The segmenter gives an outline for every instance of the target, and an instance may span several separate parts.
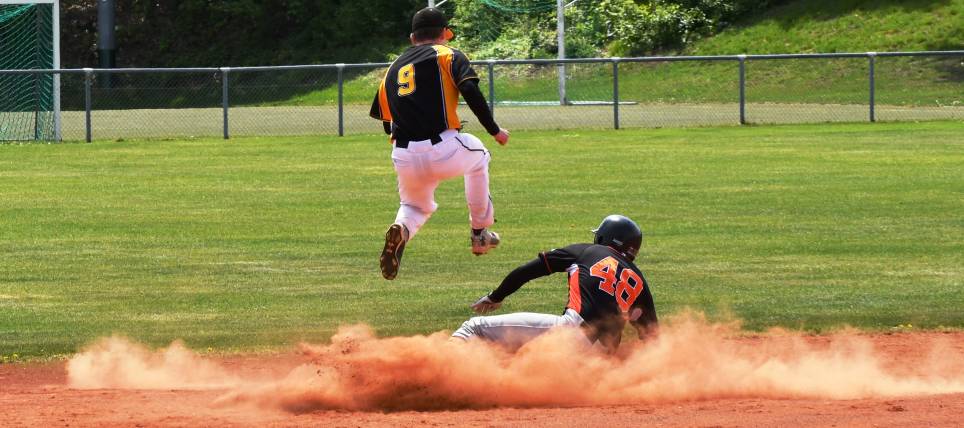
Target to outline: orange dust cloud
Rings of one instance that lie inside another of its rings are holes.
[[[276,379],[245,380],[175,344],[155,353],[117,338],[106,339],[74,357],[68,364],[69,384],[77,388],[217,388],[226,390],[214,405],[252,404],[299,413],[322,409],[390,411],[407,410],[442,410],[472,408],[586,406],[669,402],[729,398],[809,398],[848,399],[964,392],[964,354],[936,341],[921,351],[915,364],[896,366],[877,353],[869,341],[851,330],[826,337],[825,343],[813,344],[800,334],[775,331],[748,339],[733,325],[707,323],[701,315],[685,314],[664,320],[659,337],[651,343],[627,342],[617,355],[611,356],[586,347],[578,330],[560,329],[539,337],[513,353],[484,341],[452,342],[444,332],[423,336],[377,338],[369,327],[361,325],[342,327],[328,345],[301,345],[308,361]]]

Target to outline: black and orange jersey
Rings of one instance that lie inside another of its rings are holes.
[[[625,319],[655,319],[652,297],[645,277],[635,264],[627,260],[622,254],[608,246],[592,244],[575,244],[563,248],[541,253],[540,257],[550,272],[566,271],[569,275],[569,299],[566,307],[578,312],[587,323],[615,315],[623,315]]]
[[[392,63],[383,78],[372,106],[370,114],[373,118],[392,123],[392,136],[400,140],[423,140],[436,136],[447,129],[461,129],[461,122],[457,113],[459,97],[459,85],[466,80],[479,78],[462,52],[444,45],[419,45],[411,47]]]
[[[529,280],[559,272],[568,272],[569,297],[566,307],[579,313],[589,328],[592,338],[611,348],[618,346],[623,328],[627,321],[633,324],[642,337],[656,330],[657,320],[653,299],[648,282],[636,265],[610,246],[582,243],[541,253],[538,258],[514,270],[489,297],[499,302]]]

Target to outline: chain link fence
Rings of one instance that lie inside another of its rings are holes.
[[[748,60],[745,66],[746,83],[745,87],[747,104],[744,118],[747,123],[771,124],[776,123],[847,122],[869,121],[869,59],[856,57],[838,58],[793,58],[781,60],[756,61]]]
[[[482,89],[499,124],[511,130],[706,126],[713,125],[925,120],[964,120],[964,51],[813,54],[474,61]],[[383,132],[380,123],[367,115],[387,63],[266,67],[138,69],[0,70],[0,80],[14,81],[24,75],[60,75],[61,135],[67,140],[256,136],[375,134]],[[0,141],[25,138],[4,134],[5,124],[50,111],[0,111]],[[484,133],[466,106],[459,110],[469,132]]]

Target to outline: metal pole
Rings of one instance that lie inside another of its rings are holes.
[[[875,113],[875,62],[876,52],[869,52],[867,53],[869,60],[869,118],[870,122],[876,122]]]
[[[97,9],[98,55],[99,68],[103,69],[116,68],[116,61],[115,12],[116,9],[115,0],[97,0]],[[103,81],[99,82],[103,87],[108,88],[112,87],[112,74],[101,75]]]
[[[53,77],[53,84],[54,98],[53,100],[55,141],[62,141],[62,123],[61,100],[61,73],[56,73]],[[53,5],[53,48],[54,52],[53,65],[53,69],[60,69],[60,0],[54,0]]]
[[[41,82],[44,76],[41,74],[34,74],[34,92],[33,96],[34,104],[34,134],[33,138],[35,141],[39,141],[41,137],[42,124],[40,118],[40,113],[42,109],[41,100],[42,102],[41,91]]]
[[[495,95],[494,67],[494,60],[489,60],[487,67],[488,78],[489,94],[489,101],[490,111],[494,117]]]
[[[86,142],[90,143],[92,139],[91,112],[92,101],[91,92],[92,78],[93,76],[91,68],[84,68],[84,85],[85,107],[85,128]]]
[[[34,131],[33,140],[38,141],[41,139],[43,126],[41,118],[41,112],[44,110],[42,92],[43,85],[42,84],[45,79],[45,74],[36,74],[32,76],[34,79],[34,92],[33,96],[34,106],[34,122],[33,127]],[[43,20],[40,14],[35,14],[33,19],[34,23],[34,29],[39,35],[43,30]],[[55,76],[51,76],[52,81]]]
[[[98,51],[99,68],[114,68],[116,64],[115,54],[116,50],[115,23],[115,0],[99,0],[97,3],[97,13]]]
[[[563,0],[557,0],[557,33],[558,55],[558,59],[565,59],[565,39],[564,30],[565,26],[564,11],[564,5]],[[560,105],[564,105],[569,104],[566,95],[566,68],[564,63],[560,63],[558,66],[558,76],[559,80],[558,87]]]
[[[345,65],[344,63],[336,64],[337,68],[338,94],[338,136],[344,136],[344,120],[343,97],[343,84],[344,86],[343,72]]]
[[[745,65],[746,55],[738,55],[739,67],[739,120],[741,125],[746,124],[745,109],[746,100],[745,89]]]
[[[223,139],[229,139],[229,77],[230,67],[222,67],[220,68],[222,80],[222,99],[223,121]]]
[[[613,109],[614,125],[614,129],[619,129],[619,96],[618,69],[619,57],[612,58],[613,64]]]

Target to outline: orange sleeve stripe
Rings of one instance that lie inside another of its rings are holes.
[[[392,117],[388,102],[386,90],[386,85],[387,71],[385,77],[384,75],[379,88],[378,94],[379,100],[379,105],[381,113],[381,119],[384,121],[392,121]]]
[[[581,312],[581,296],[579,284],[579,270],[578,267],[569,272],[569,281],[568,279],[569,291],[569,300],[567,307],[577,312]]]
[[[464,78],[457,83],[457,85],[459,85],[463,82],[467,80],[480,80],[479,77],[471,76],[469,77]]]
[[[437,53],[437,59],[440,73],[442,80],[442,88],[448,129],[457,129],[461,127],[461,123],[457,114],[457,110],[459,95],[452,73],[452,65],[454,54],[451,48],[442,45],[433,46]]]
[[[541,254],[540,252],[540,257],[543,261],[549,273],[553,273],[553,271],[548,261],[545,253],[543,251]]]

